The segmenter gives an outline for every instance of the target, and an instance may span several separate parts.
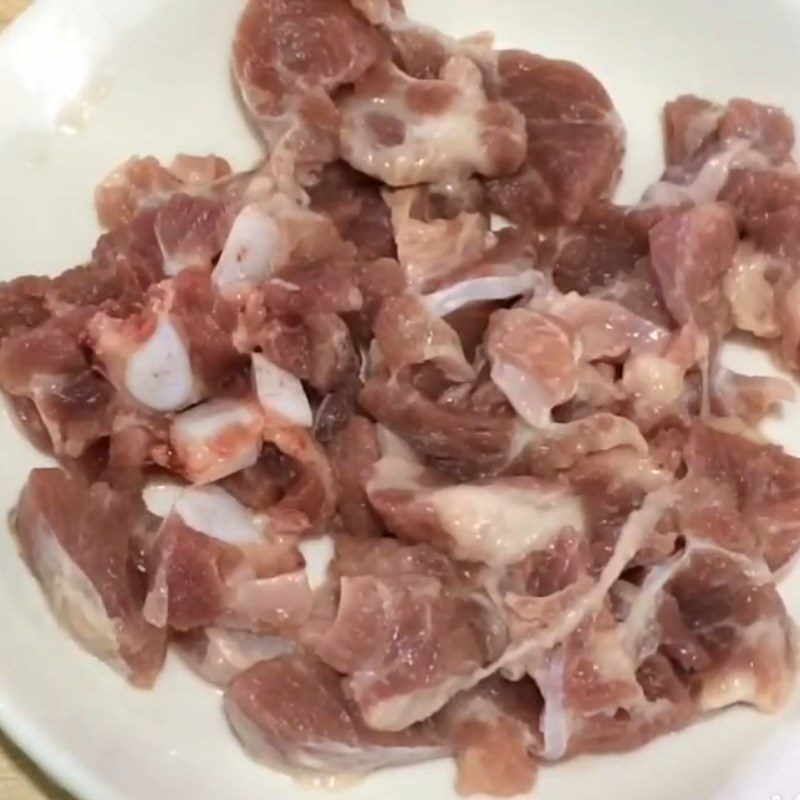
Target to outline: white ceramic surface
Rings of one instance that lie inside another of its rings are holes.
[[[227,50],[241,0],[39,0],[0,40],[0,279],[30,272],[56,272],[85,258],[97,230],[92,213],[92,188],[104,173],[133,153],[170,157],[175,151],[218,152],[240,167],[251,165],[259,150],[240,115],[227,73]],[[76,647],[54,624],[38,588],[19,561],[10,535],[0,535],[0,725],[51,774],[82,800],[238,800],[295,798],[309,791],[247,760],[226,728],[218,696],[172,660],[153,692],[136,691]],[[501,42],[580,61],[604,80],[626,122],[630,137],[622,196],[632,200],[658,172],[660,163],[659,107],[666,99],[686,91],[723,99],[735,94],[782,104],[800,121],[800,0],[450,0],[409,1],[411,13],[456,35],[493,27]],[[673,800],[677,798],[740,800],[791,800],[800,795],[800,702],[772,718],[744,709],[732,710],[629,755],[585,758],[543,770],[535,795],[538,800]],[[453,768],[445,762],[383,773],[336,795],[344,800],[452,797]],[[4,417],[0,421],[0,511],[11,507],[29,468],[39,461]],[[792,409],[769,426],[770,435],[800,454],[800,411]],[[768,373],[769,365],[744,349],[731,348],[730,358],[740,369]],[[781,588],[791,609],[800,618],[799,573]]]

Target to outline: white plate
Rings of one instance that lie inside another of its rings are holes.
[[[92,187],[105,172],[133,153],[169,157],[177,151],[216,152],[245,168],[259,152],[239,114],[227,73],[227,51],[240,2],[217,0],[39,0],[0,40],[0,277],[58,271],[87,257],[97,232],[92,211]],[[298,797],[302,790],[289,780],[248,761],[226,728],[217,693],[193,678],[173,659],[153,692],[134,691],[108,669],[80,651],[56,626],[34,581],[24,569],[10,536],[2,535],[0,547],[0,725],[54,777],[84,800],[243,800]],[[787,0],[536,0],[420,0],[409,3],[411,13],[458,35],[492,27],[501,42],[579,61],[598,74],[612,94],[631,134],[622,197],[632,199],[659,172],[661,143],[657,112],[665,100],[685,91],[722,99],[735,94],[784,105],[800,121],[800,3]],[[800,709],[797,704],[776,718],[737,708],[627,756],[588,757],[543,770],[535,795],[538,800],[666,800],[719,796],[729,800],[792,800],[800,794]],[[452,797],[453,768],[445,762],[384,773],[336,795],[343,800]],[[10,509],[30,467],[39,461],[4,417],[0,422],[0,510]],[[800,452],[800,414],[792,410],[770,432],[795,452]],[[800,573],[781,587],[791,609],[800,617]],[[732,355],[740,367],[766,371],[765,362],[742,350]]]

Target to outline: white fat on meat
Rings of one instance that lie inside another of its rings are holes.
[[[697,695],[697,701],[701,711],[714,711],[741,703],[751,705],[766,713],[774,713],[784,707],[794,688],[794,669],[781,671],[781,678],[764,685],[753,664],[744,662],[737,667],[725,669],[718,674],[706,677],[702,682]],[[744,628],[739,648],[744,652],[773,654],[776,661],[787,654],[787,647],[793,651],[796,647],[796,633],[792,634],[787,645],[787,632],[775,618],[758,620]]]
[[[143,405],[154,410],[163,412],[178,410],[192,403],[197,395],[188,350],[181,336],[171,321],[166,316],[159,316],[153,334],[129,356],[125,371],[125,385],[132,396]]]
[[[258,204],[245,205],[236,217],[225,245],[212,275],[212,280],[222,294],[234,296],[266,280],[286,263],[288,256],[288,247],[282,232],[270,213]]]
[[[443,278],[462,265],[475,260],[493,243],[493,237],[489,230],[489,222],[484,214],[473,212],[461,212],[451,219],[420,220],[411,215],[415,202],[424,194],[422,189],[415,187],[391,191],[383,190],[382,196],[390,211],[399,264],[403,267],[410,289],[421,290]]]
[[[110,379],[118,388],[146,408],[160,412],[180,411],[200,399],[201,391],[192,369],[187,343],[165,307],[155,309],[144,331],[134,329],[128,324],[101,314],[96,315],[89,324],[89,331],[93,349],[105,368]]]
[[[395,732],[404,730],[414,723],[427,719],[431,714],[445,706],[447,702],[461,690],[465,681],[464,675],[454,675],[440,681],[432,686],[415,690],[406,694],[397,694],[369,705],[360,711],[367,725],[374,730]],[[374,677],[369,674],[367,681],[374,681]],[[355,685],[356,681],[352,680],[350,685]]]
[[[305,621],[311,613],[313,599],[305,569],[267,578],[261,578],[240,582],[232,588],[228,609],[231,614],[245,619],[270,620],[276,626],[297,624],[297,621]]]
[[[146,486],[142,494],[147,509],[158,517],[166,518],[171,513],[177,514],[187,526],[210,537],[233,545],[257,544],[263,540],[252,514],[235,498],[220,487],[212,485],[182,487],[174,483],[158,482]]]
[[[737,168],[766,169],[770,166],[769,159],[754,148],[750,142],[744,139],[731,138],[724,144],[723,148],[706,159],[695,175],[687,183],[676,182],[666,178],[652,185],[645,193],[640,208],[646,208],[652,206],[671,206],[689,202],[699,204],[716,200],[726,183],[732,169]]]
[[[356,86],[354,94],[341,102],[342,120],[341,142],[343,158],[356,168],[392,186],[400,187],[429,182],[444,182],[477,173],[489,176],[516,170],[524,158],[526,136],[523,117],[509,105],[487,102],[480,68],[466,56],[457,55],[449,59],[442,70],[441,81],[419,81],[412,78],[387,61],[375,67]],[[412,105],[409,100],[419,88],[422,92],[435,91],[444,102],[437,100],[430,109],[424,104]],[[502,109],[504,119],[493,125],[489,120],[490,113]],[[380,126],[381,121],[390,130],[384,131]],[[497,161],[502,154],[503,165]]]
[[[288,774],[303,784],[315,787],[336,788],[345,787],[375,769],[409,764],[442,757],[449,750],[443,746],[416,747],[404,746],[382,746],[375,744],[349,744],[309,734],[308,741],[292,745],[289,752],[282,752],[270,742],[261,729],[257,726],[229,700],[226,704],[226,715],[237,737],[251,757],[275,770]],[[320,781],[320,775],[326,776]]]
[[[490,321],[484,341],[485,351],[491,365],[491,379],[523,420],[535,428],[544,429],[549,427],[552,421],[552,410],[571,399],[577,391],[582,347],[581,342],[570,327],[550,315],[523,308],[495,311]]]
[[[190,482],[200,484],[213,482],[255,464],[261,451],[264,420],[261,411],[253,402],[231,399],[214,399],[176,415],[170,429],[170,440],[176,457],[177,468]]]
[[[256,395],[264,410],[269,415],[276,415],[294,425],[309,429],[313,424],[313,413],[307,396],[300,380],[292,374],[278,366],[261,354],[256,353],[251,356],[252,364],[252,372]]]
[[[730,304],[735,328],[749,332],[760,338],[776,338],[780,336],[779,305],[774,285],[769,279],[770,271],[779,271],[785,266],[771,256],[757,251],[749,242],[742,242],[737,249],[733,264],[723,278],[723,291]]]
[[[526,270],[516,275],[480,277],[459,282],[424,296],[423,302],[430,313],[439,317],[444,317],[466,306],[483,301],[500,301],[527,294],[537,286],[541,279],[541,274],[533,270]]]
[[[399,436],[383,425],[377,424],[375,427],[375,433],[379,449],[383,458],[392,458],[418,465],[420,464],[418,457],[411,447]]]
[[[549,427],[552,421],[553,402],[551,392],[536,377],[512,364],[499,361],[493,363],[490,372],[493,383],[500,389],[519,416],[527,423],[535,428],[543,429]],[[577,390],[577,379],[575,386]]]
[[[293,643],[281,637],[223,628],[209,627],[193,634],[193,639],[185,643],[179,642],[181,653],[191,667],[204,679],[220,687],[224,687],[237,675],[258,662],[270,660],[294,651]]]
[[[335,557],[335,548],[334,541],[331,536],[326,535],[315,539],[302,539],[297,546],[306,562],[306,573],[309,584],[312,590],[324,585],[328,578],[329,567]]]
[[[534,671],[533,676],[544,699],[544,707],[540,724],[543,740],[542,758],[549,761],[559,760],[565,756],[568,748],[570,736],[570,715],[565,707],[564,686],[565,659],[562,647],[557,647],[548,656],[544,663]]]
[[[501,567],[516,563],[530,553],[546,550],[565,529],[572,529],[577,533],[583,532],[587,523],[581,498],[560,487],[546,487],[541,489],[498,482],[487,486],[464,485],[449,487],[431,492],[429,501],[443,528],[452,537],[454,557],[465,560],[481,562],[493,567]]]
[[[611,557],[594,583],[588,590],[582,593],[559,614],[552,624],[540,629],[535,633],[512,645],[492,664],[473,675],[474,685],[508,666],[540,658],[578,628],[581,622],[601,608],[608,592],[665,513],[673,506],[676,500],[676,493],[673,486],[668,486],[648,494],[641,507],[630,514],[621,531]]]

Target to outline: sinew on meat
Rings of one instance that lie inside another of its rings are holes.
[[[226,719],[248,754],[288,773],[326,779],[447,756],[456,758],[458,792],[505,796],[529,791],[542,764],[580,754],[625,751],[740,702],[771,713],[784,705],[795,683],[797,635],[776,586],[800,549],[800,460],[765,439],[756,426],[795,391],[783,378],[742,375],[727,368],[720,352],[731,331],[746,332],[794,371],[800,366],[800,175],[792,159],[794,125],[782,110],[740,98],[721,104],[685,94],[664,107],[666,169],[633,207],[612,203],[625,145],[624,129],[606,88],[582,66],[518,50],[498,51],[486,34],[459,40],[411,21],[396,0],[248,0],[234,36],[233,79],[266,147],[262,164],[237,175],[220,157],[180,155],[168,167],[150,156],[126,161],[97,186],[95,203],[104,232],[88,261],[54,278],[22,277],[0,286],[0,386],[19,429],[60,464],[31,472],[12,518],[22,556],[61,623],[84,648],[141,688],[155,682],[170,642],[200,677],[223,690]]]

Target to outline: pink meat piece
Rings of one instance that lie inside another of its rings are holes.
[[[764,154],[776,165],[789,159],[794,143],[794,129],[791,121],[782,109],[743,99],[732,99],[725,107],[691,95],[683,95],[665,105],[664,114],[667,164],[672,165],[686,163],[699,153],[720,141],[739,139],[747,141],[754,149]]]
[[[378,25],[390,22],[395,14],[404,12],[402,0],[350,0],[351,3],[371,24]]]
[[[730,303],[734,326],[740,330],[751,332],[759,338],[774,339],[781,335],[779,320],[780,308],[780,298],[785,295],[785,283],[792,280],[784,260],[759,251],[749,242],[743,241],[737,249],[732,268],[725,277],[723,287],[726,299]]]
[[[343,239],[352,243],[357,247],[361,259],[393,258],[395,253],[389,210],[381,196],[379,183],[353,169],[341,160],[328,165],[321,171],[318,181],[308,188],[311,209],[327,216],[332,220]]]
[[[430,313],[420,297],[409,292],[386,300],[374,323],[375,341],[380,350],[381,358],[393,375],[408,366],[430,362],[436,365],[448,379],[455,381],[469,381],[475,377],[475,372],[467,360],[456,332],[443,320]]]
[[[619,304],[638,316],[662,327],[670,328],[674,326],[674,321],[665,304],[660,285],[649,258],[644,258],[637,261],[632,271],[628,274],[618,276],[605,286],[593,289],[591,293],[598,298],[612,301]]]
[[[233,72],[246,106],[261,130],[270,148],[273,161],[271,168],[285,188],[292,189],[296,168],[312,169],[334,160],[338,150],[339,114],[330,95],[337,89],[358,80],[376,61],[381,46],[377,34],[346,0],[304,0],[300,3],[283,0],[249,0],[239,21],[233,46]]]
[[[715,371],[712,380],[712,408],[721,416],[735,417],[744,420],[748,425],[756,426],[769,414],[779,408],[781,403],[793,401],[797,395],[793,386],[787,379],[775,377],[742,375],[719,366]]]
[[[215,292],[207,275],[201,271],[191,270],[176,276],[172,285],[174,292],[172,311],[186,333],[193,370],[212,395],[222,392],[241,369],[245,363],[234,345],[233,338],[237,322],[235,306]]]
[[[590,558],[589,566],[593,570],[601,569],[609,560],[613,554],[621,528],[631,513],[640,506],[648,494],[669,484],[673,476],[656,463],[652,457],[629,446],[620,446],[606,451],[587,454],[582,460],[561,475],[567,480],[571,491],[581,497],[586,517],[586,529],[591,532],[587,545],[587,553]],[[646,563],[654,558],[659,561],[669,556],[675,548],[676,534],[659,530],[644,545],[636,558],[637,562]]]
[[[535,260],[531,231],[511,226],[485,237],[480,254],[476,257],[464,260],[460,256],[458,266],[439,276],[432,275],[428,292],[424,297],[425,304],[435,315],[444,317],[458,330],[466,349],[470,352],[475,348],[467,343],[472,342],[476,346],[482,339],[490,313],[497,308],[497,303],[504,303],[514,298],[527,295],[548,283],[541,272],[534,268]],[[482,317],[486,318],[481,331],[468,323],[470,319],[478,320]]]
[[[347,266],[320,263],[300,269],[296,276],[289,273],[275,282],[270,282],[249,296],[239,316],[238,345],[242,350],[261,350],[272,362],[325,393],[333,391],[349,378],[357,364],[355,350],[348,327],[336,311],[360,309],[362,301],[360,292],[353,283],[356,274]],[[293,277],[303,282],[294,284]]]
[[[359,572],[351,560],[348,573],[340,577],[333,620],[327,607],[310,621],[303,638],[322,660],[344,675],[346,691],[355,701],[367,725],[374,730],[399,731],[434,714],[471,679],[471,674],[489,658],[493,642],[491,621],[484,606],[471,598],[459,587],[454,569],[447,564],[447,573],[434,577],[427,568],[418,573],[409,568],[421,555],[414,547],[409,554],[400,548],[389,554],[382,548],[379,575],[366,560]],[[394,575],[387,570],[388,562],[397,565]]]
[[[222,479],[220,485],[241,503],[254,511],[266,511],[279,501],[294,476],[294,469],[289,459],[273,446],[266,446],[260,455],[259,459],[255,464]]]
[[[691,95],[683,95],[665,104],[663,114],[666,160],[668,165],[684,164],[688,161],[715,138],[724,110],[710,101]]]
[[[32,472],[20,497],[15,518],[15,528],[24,558],[41,585],[59,621],[84,648],[112,666],[137,686],[150,687],[161,669],[166,645],[164,633],[146,622],[142,614],[145,588],[143,575],[135,568],[136,538],[142,534],[145,520],[143,504],[135,495],[114,490],[103,484],[89,485],[76,476],[54,469],[37,469]]]
[[[99,305],[102,301],[124,299],[129,293],[136,299],[151,284],[163,278],[163,258],[155,232],[156,210],[147,209],[137,214],[129,223],[115,228],[99,237],[92,254],[91,265],[64,273],[56,281],[62,284],[56,287],[59,301],[72,306]]]
[[[446,62],[439,78],[423,80],[412,78],[388,61],[379,62],[355,86],[353,94],[342,101],[342,155],[352,166],[393,186],[443,182],[465,178],[475,173],[487,176],[512,174],[524,160],[525,132],[522,117],[508,102],[487,100],[480,69],[466,56],[455,56]]]
[[[265,429],[265,440],[272,444],[292,462],[293,474],[280,501],[269,510],[269,518],[276,532],[290,534],[312,535],[321,532],[334,514],[336,503],[336,486],[330,462],[322,448],[308,431],[302,428],[275,424],[268,419]]]
[[[457,780],[456,787],[459,795],[487,794],[504,797],[527,793],[532,789],[537,771],[537,755],[541,748],[539,729],[541,710],[541,697],[534,683],[526,679],[514,682],[491,678],[477,687],[454,698],[443,713],[445,723],[451,730],[456,747]]]
[[[108,175],[98,186],[95,193],[95,204],[99,221],[106,229],[113,229],[131,222],[140,210],[160,207],[174,194],[184,190],[202,192],[219,180],[228,177],[231,171],[226,161],[213,155],[205,157],[178,155],[169,168],[165,167],[154,157],[132,158]]]
[[[695,719],[696,712],[689,694],[667,659],[660,655],[632,652],[625,624],[618,624],[606,610],[572,633],[535,674],[545,702],[542,724],[544,742],[543,756],[551,760],[582,752],[613,752],[637,747],[656,737],[685,726]]]
[[[489,186],[489,197],[493,210],[512,220],[528,223],[532,219],[562,217],[574,222],[592,201],[609,196],[617,182],[624,146],[624,130],[605,88],[588,72],[572,62],[552,60],[522,51],[504,51],[499,55],[500,95],[513,104],[525,117],[528,136],[526,163],[517,175],[491,182]]]
[[[705,371],[709,355],[709,338],[692,323],[666,338],[657,348],[633,353],[625,363],[620,386],[629,399],[629,415],[646,429],[655,425],[662,416],[674,413],[686,417],[698,407],[708,403],[711,389],[703,377],[699,385],[686,380],[693,370]]]
[[[441,281],[446,280],[460,267],[473,263],[482,256],[491,240],[488,215],[475,211],[461,211],[449,217],[418,218],[415,213],[415,206],[424,199],[425,190],[417,187],[384,193],[387,203],[390,208],[398,259],[405,272],[408,287],[420,291],[426,291]]]
[[[694,208],[658,223],[650,232],[651,260],[663,292],[666,304],[674,318],[681,324],[692,322],[702,330],[723,335],[729,327],[728,312],[721,290],[722,279],[731,268],[738,241],[738,237],[734,221],[728,208],[721,204],[708,204]]]
[[[747,227],[748,222],[769,213],[800,204],[800,175],[791,170],[765,170],[739,168],[732,170],[727,182],[720,195],[720,200],[730,203],[736,209],[738,219]]]
[[[172,196],[158,209],[155,222],[155,233],[162,251],[165,274],[174,275],[187,268],[201,268],[210,269],[214,260],[222,251],[230,225],[224,205],[219,200],[180,193]]]
[[[184,631],[210,626],[226,627],[257,632],[275,633],[292,630],[304,623],[311,609],[311,592],[301,568],[302,558],[290,549],[274,543],[236,545],[214,538],[189,527],[176,512],[164,520],[148,553],[148,593],[144,608],[146,618],[153,625]]]
[[[328,448],[328,452],[334,476],[337,483],[337,510],[344,530],[354,536],[368,537],[379,536],[382,531],[382,525],[368,501],[365,486],[374,465],[380,459],[380,452],[373,424],[363,416],[353,416],[335,437]]]
[[[107,466],[107,478],[116,485],[142,488],[145,482],[147,469],[157,463],[165,463],[169,445],[169,419],[166,415],[145,413],[137,409],[125,408],[117,408],[111,427],[111,433],[108,443]]]
[[[532,298],[528,305],[532,309],[553,316],[573,331],[578,341],[580,357],[584,362],[618,358],[634,352],[658,351],[670,335],[664,328],[636,315],[620,304],[593,297],[586,297],[574,292],[564,295],[552,292]]]
[[[63,316],[52,318],[36,328],[8,337],[0,347],[0,385],[7,394],[31,401],[46,432],[53,451],[59,456],[74,458],[81,456],[98,440],[110,434],[114,394],[111,385],[92,369],[81,346],[81,340],[89,314],[86,310],[80,309]]]
[[[495,311],[490,320],[485,341],[485,350],[491,364],[492,379],[521,417],[529,424],[543,429],[550,423],[553,409],[571,399],[577,390],[580,345],[572,329],[557,317],[521,308]]]
[[[711,665],[690,674],[688,678],[701,711],[715,710],[737,703],[749,703],[764,711],[776,711],[790,699],[796,668],[796,634],[782,601],[771,580],[758,574],[747,559],[738,559],[723,551],[699,551],[687,555],[687,563],[669,583],[668,590],[676,601],[683,621],[708,655]]]
[[[707,479],[730,490],[747,527],[757,536],[759,550],[772,569],[778,569],[792,558],[800,545],[800,530],[797,525],[800,481],[800,461],[784,452],[777,446],[753,441],[747,437],[695,422],[689,441],[686,456],[690,476]]]
[[[509,463],[516,429],[515,418],[508,408],[497,411],[451,406],[431,400],[406,380],[393,380],[377,377],[367,381],[360,395],[360,405],[377,420],[405,439],[409,445],[421,455],[431,460],[453,477],[478,477],[498,473]]]
[[[684,96],[666,105],[664,115],[668,166],[660,181],[649,188],[645,195],[646,205],[671,206],[716,201],[732,173],[741,168],[763,170],[791,163],[789,157],[794,141],[793,124],[781,109],[739,99],[731,100],[725,108],[691,96]]]
[[[238,675],[258,663],[276,658],[292,651],[293,643],[284,637],[220,628],[199,628],[177,636],[176,643],[183,660],[199,677],[223,689]]]
[[[0,343],[9,335],[19,331],[31,330],[47,320],[50,314],[46,299],[50,281],[46,278],[41,278],[33,276],[25,276],[0,284]]]
[[[448,752],[449,746],[434,725],[427,722],[399,732],[374,731],[365,725],[356,707],[347,697],[336,672],[309,655],[295,655],[258,663],[234,679],[225,693],[225,711],[232,729],[250,755],[273,766],[277,765],[292,773],[318,773],[356,776],[382,767],[412,763],[442,756]]]
[[[341,258],[330,256],[328,260],[321,259],[288,267],[281,271],[280,276],[266,281],[247,298],[247,307],[253,307],[255,303],[263,304],[266,313],[287,315],[336,314],[360,311],[363,305],[363,298],[359,288],[355,264],[348,253]]]
[[[609,412],[600,411],[562,423],[555,423],[544,429],[529,428],[518,431],[515,443],[516,457],[514,464],[517,469],[523,468],[531,474],[546,477],[573,467],[589,455],[609,451],[619,447],[629,447],[640,452],[647,452],[647,443],[634,420]]]
[[[647,227],[626,208],[605,203],[596,203],[587,207],[577,222],[557,225],[544,231],[542,246],[538,250],[539,266],[551,271],[555,286],[563,292],[577,291],[584,295],[593,289],[608,285],[616,278],[629,275],[634,269],[637,262],[648,254]]]

